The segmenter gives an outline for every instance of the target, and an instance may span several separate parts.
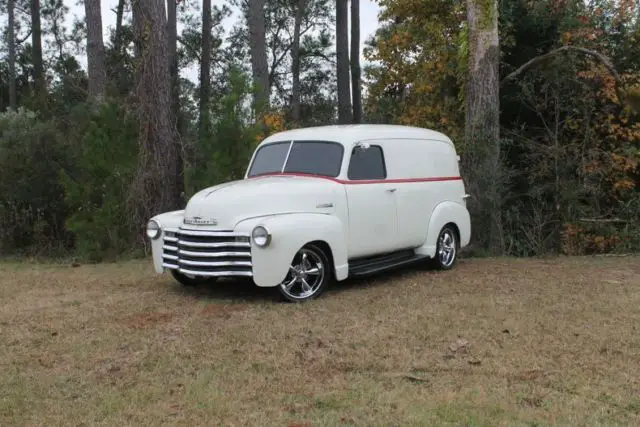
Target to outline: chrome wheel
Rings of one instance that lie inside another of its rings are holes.
[[[314,245],[308,245],[299,250],[295,256],[289,268],[287,275],[284,280],[278,287],[281,294],[290,301],[302,301],[312,299],[319,295],[327,284],[329,277],[328,265],[329,263],[327,257],[321,249]]]
[[[457,247],[458,249],[457,235],[451,226],[445,226],[440,233],[437,244],[436,257],[438,267],[442,269],[449,269],[455,264],[457,257]]]

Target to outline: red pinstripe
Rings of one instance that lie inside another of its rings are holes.
[[[391,179],[359,180],[344,180],[325,176],[301,173],[266,173],[250,177],[250,179],[266,176],[288,176],[311,177],[329,180],[340,184],[353,185],[369,184],[392,183],[405,183],[428,182],[432,182],[451,181],[462,180],[462,176],[436,177],[413,178]]]

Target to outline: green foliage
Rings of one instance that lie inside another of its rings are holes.
[[[37,113],[21,108],[16,111],[10,110],[0,114],[0,253],[23,251],[31,252],[57,248],[67,242],[68,237],[62,225],[66,209],[63,196],[63,189],[60,185],[57,178],[58,171],[66,167],[69,162],[69,157],[66,145],[52,122],[40,119]]]
[[[73,137],[74,168],[62,172],[60,179],[66,191],[66,199],[71,211],[66,224],[68,229],[75,234],[78,254],[94,259],[99,259],[106,255],[114,255],[131,248],[134,236],[141,230],[132,230],[128,219],[126,202],[128,189],[132,181],[137,164],[138,138],[136,121],[128,115],[126,109],[113,102],[97,106],[81,104],[74,109],[71,118],[77,127]]]
[[[500,74],[504,77],[531,59],[568,43],[595,50],[610,58],[626,87],[627,105],[619,104],[611,77],[597,62],[571,51],[541,63],[501,87],[501,174],[495,177],[491,166],[474,170],[475,182],[465,182],[468,188],[496,181],[484,207],[469,199],[474,216],[474,253],[483,254],[486,245],[479,230],[502,222],[508,254],[531,255],[558,252],[574,254],[640,249],[640,167],[640,27],[634,2],[559,0],[515,0],[499,2]],[[142,231],[132,227],[126,201],[137,164],[139,122],[127,112],[134,83],[136,45],[129,14],[125,13],[120,40],[105,38],[109,101],[101,105],[86,104],[87,75],[81,66],[86,33],[81,19],[68,28],[60,24],[69,16],[63,1],[57,0],[42,5],[44,62],[47,82],[46,102],[33,97],[29,7],[17,9],[16,23],[17,53],[16,64],[18,105],[36,108],[0,114],[0,252],[42,252],[60,248],[75,249],[86,258],[101,259],[141,247]],[[250,106],[252,85],[245,1],[233,0],[212,12],[211,95],[203,133],[199,133],[198,82],[180,80],[180,127],[184,153],[187,197],[202,188],[242,177],[253,148],[266,135],[288,127],[291,89],[291,46],[297,1],[279,0],[265,4],[267,50],[271,85],[271,108],[257,126]],[[465,3],[446,0],[380,0],[380,27],[365,49],[363,83],[365,122],[398,123],[438,129],[452,137],[462,158],[486,156],[481,143],[469,148],[464,144],[465,104],[469,49]],[[327,0],[309,0],[301,29],[300,59],[301,126],[334,123],[336,113],[334,33],[334,4]],[[179,68],[198,67],[201,56],[201,5],[195,0],[180,3],[178,18],[183,28],[178,45]],[[8,98],[8,71],[6,61],[0,61],[0,111],[5,110]],[[226,35],[222,24],[234,6],[241,12],[236,26]],[[474,0],[486,10],[494,0]],[[497,209],[491,200],[503,200],[507,208]],[[0,40],[0,50],[6,51],[6,40]],[[481,13],[486,24],[492,13]]]
[[[249,107],[251,100],[251,86],[247,75],[233,66],[228,74],[228,87],[225,93],[213,107],[212,115],[214,119],[210,126],[211,134],[205,139],[198,141],[197,146],[193,148],[192,160],[186,171],[188,192],[192,194],[203,188],[226,181],[242,178],[260,130],[258,126],[251,123],[251,112]]]
[[[438,129],[448,134],[455,141],[461,140],[464,126],[464,102],[460,102],[460,94],[463,88],[466,72],[459,64],[466,65],[466,45],[460,45],[462,35],[467,29],[462,24],[465,18],[464,7],[459,3],[443,0],[425,2],[418,0],[381,0],[382,11],[379,17],[382,24],[376,33],[376,37],[365,50],[365,58],[377,64],[365,68],[368,96],[364,103],[366,116],[373,120]]]
[[[627,206],[637,206],[640,196],[637,164],[640,145],[640,124],[638,117],[620,107],[615,90],[615,82],[609,73],[597,63],[581,55],[565,54],[549,59],[520,77],[516,82],[504,86],[501,97],[503,130],[515,141],[508,149],[507,165],[516,174],[509,189],[509,210],[504,214],[511,254],[528,255],[558,252],[577,254],[637,249],[637,239],[627,237],[640,233],[637,215]],[[503,12],[502,18],[511,42],[503,48],[504,67],[507,73],[541,52],[531,40],[532,35],[538,34],[539,43],[548,51],[563,43],[575,43],[609,56],[625,82],[634,85],[640,78],[637,73],[630,73],[628,56],[618,51],[626,46],[618,37],[603,30],[612,15],[600,9],[610,2],[601,1],[586,8],[577,6],[561,9],[539,7],[529,8],[524,1],[511,3]]]
[[[572,53],[563,54],[539,64],[501,87],[501,155],[500,176],[494,177],[492,171],[465,162],[469,154],[482,157],[486,154],[481,142],[472,147],[463,145],[464,121],[465,79],[468,73],[468,34],[464,9],[461,4],[442,0],[381,0],[381,26],[365,51],[365,56],[378,63],[367,68],[368,116],[370,120],[389,123],[402,123],[432,128],[451,135],[463,160],[463,169],[472,169],[475,180],[465,182],[468,192],[476,187],[495,189],[482,206],[478,200],[469,200],[475,226],[472,243],[476,254],[483,253],[487,245],[482,232],[500,219],[504,228],[506,253],[517,255],[532,255],[559,252],[574,254],[639,249],[640,227],[636,208],[640,200],[640,116],[618,103],[613,79],[605,69],[592,59]],[[640,28],[634,18],[633,3],[598,0],[593,2],[544,0],[538,1],[516,0],[500,3],[499,21],[501,56],[500,73],[503,77],[537,56],[566,44],[572,44],[597,51],[610,58],[626,86],[630,105],[636,103],[640,92]],[[502,200],[506,209],[499,209],[491,203],[493,199]],[[479,5],[488,6],[491,0],[477,0]]]

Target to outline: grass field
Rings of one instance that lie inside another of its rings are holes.
[[[83,425],[331,426],[520,425],[640,425],[640,257],[588,257],[539,260],[495,259],[462,260],[454,271],[442,273],[416,268],[337,285],[315,302],[299,305],[276,302],[270,291],[232,282],[192,289],[182,288],[168,275],[156,276],[148,261],[78,267],[7,263],[0,266],[0,425],[78,426]]]

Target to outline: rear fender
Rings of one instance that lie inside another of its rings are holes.
[[[468,245],[470,240],[471,228],[469,213],[465,206],[459,203],[450,201],[446,201],[438,204],[434,209],[431,215],[427,235],[425,241],[422,246],[416,249],[416,254],[426,255],[431,257],[435,257],[438,236],[441,230],[446,224],[451,223],[455,224],[459,232],[460,246],[464,247]]]

